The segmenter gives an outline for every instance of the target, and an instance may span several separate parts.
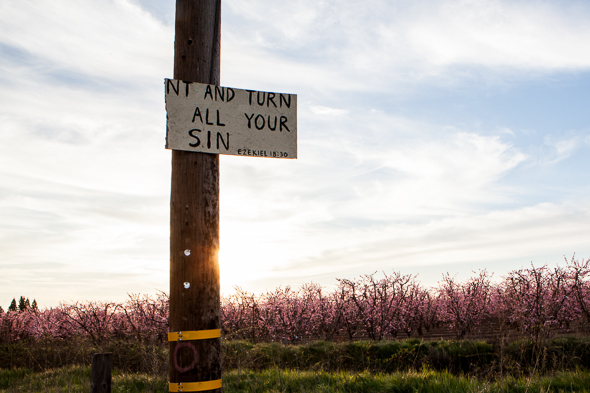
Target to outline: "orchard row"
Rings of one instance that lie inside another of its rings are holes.
[[[465,281],[459,281],[446,274],[435,288],[425,288],[419,283],[416,276],[397,273],[365,275],[352,280],[339,279],[335,289],[329,291],[317,284],[306,284],[297,289],[287,287],[261,294],[252,294],[237,288],[234,294],[222,298],[221,311],[222,338],[230,339],[244,339],[252,341],[277,341],[291,343],[319,339],[332,340],[364,337],[375,340],[415,336],[420,337],[433,329],[444,327],[451,328],[460,339],[470,332],[475,332],[487,321],[493,320],[502,327],[536,339],[547,337],[560,328],[565,331],[573,326],[587,332],[590,321],[590,259],[579,261],[573,258],[562,266],[551,268],[545,266],[513,271],[495,282],[487,271],[481,271]],[[0,342],[12,342],[25,339],[67,339],[74,336],[86,336],[98,345],[106,340],[115,338],[145,342],[163,342],[167,340],[169,307],[167,294],[162,292],[155,296],[131,295],[125,303],[103,302],[78,302],[40,310],[35,307],[21,307],[7,311],[0,310]]]

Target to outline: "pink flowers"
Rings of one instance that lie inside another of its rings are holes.
[[[511,330],[537,339],[550,336],[557,330],[566,330],[574,326],[588,332],[590,320],[590,260],[577,261],[573,257],[565,266],[551,269],[545,266],[514,270],[494,284],[492,275],[483,270],[462,283],[446,274],[436,288],[423,288],[417,280],[417,276],[399,274],[365,275],[353,280],[340,279],[335,290],[329,291],[316,284],[306,284],[295,290],[287,286],[257,296],[237,288],[235,293],[221,299],[222,336],[227,339],[235,338],[253,341],[274,341],[294,343],[316,339],[338,340],[364,337],[376,340],[395,338],[400,335],[420,337],[432,329],[442,326],[450,327],[459,339],[479,329],[484,321],[492,321],[504,331]],[[168,331],[168,296],[162,292],[155,296],[130,295],[125,303],[101,302],[78,302],[41,310],[32,307],[0,313],[0,342],[11,342],[24,339],[65,338],[76,336],[86,336],[98,346],[107,339],[117,338],[142,342],[165,342]]]
[[[590,260],[579,262],[573,259],[564,266],[551,269],[545,266],[512,271],[496,283],[492,282],[492,275],[485,270],[460,283],[446,274],[436,288],[424,288],[417,281],[416,276],[393,273],[377,279],[376,274],[362,276],[354,280],[339,280],[335,291],[327,292],[315,284],[308,284],[295,291],[289,287],[258,295],[247,293],[238,288],[236,294],[224,299],[222,307],[223,332],[225,337],[262,341],[294,342],[313,339],[358,338],[362,337],[377,340],[397,337],[401,334],[420,337],[430,330],[443,326],[453,329],[457,338],[464,338],[468,333],[477,331],[484,322],[490,322],[505,332],[509,330],[536,338],[551,336],[557,329],[568,330],[574,322],[580,329],[588,329],[590,318]]]
[[[471,278],[464,282],[459,283],[448,275],[443,276],[443,280],[438,289],[440,306],[439,311],[439,320],[450,324],[454,329],[458,339],[464,338],[465,334],[475,329],[479,326],[483,319],[493,316],[496,306],[492,299],[492,288],[490,280],[490,275],[484,270],[477,276]]]
[[[29,308],[22,311],[12,311],[0,314],[0,342],[10,342],[24,339],[65,338],[76,336],[87,336],[97,345],[113,337],[132,338],[144,341],[148,340],[164,342],[168,332],[168,298],[166,294],[161,293],[154,297],[134,295],[130,295],[130,299],[123,304],[108,302],[77,302],[73,304],[61,304],[57,307],[40,310]]]

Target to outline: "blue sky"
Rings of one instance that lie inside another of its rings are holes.
[[[425,285],[435,285],[444,272],[465,279],[473,270],[488,269],[498,278],[510,271],[533,263],[555,265],[575,254],[578,259],[590,258],[590,23],[590,3],[579,1],[315,1],[223,0],[221,81],[224,86],[298,94],[298,160],[282,160],[221,156],[221,272],[223,293],[230,293],[235,285],[257,293],[283,286],[314,281],[331,288],[337,279],[393,270],[416,274]],[[174,1],[97,0],[11,1],[0,2],[0,304],[5,310],[12,298],[22,295],[36,299],[41,306],[88,299],[124,300],[128,293],[151,293],[168,288],[170,152],[164,149],[165,119],[163,79],[172,77]]]

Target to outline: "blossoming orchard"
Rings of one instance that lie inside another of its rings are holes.
[[[461,283],[447,274],[435,288],[422,287],[416,276],[397,273],[365,275],[352,280],[339,279],[335,290],[327,290],[316,284],[306,284],[297,289],[286,287],[258,295],[236,288],[236,292],[222,299],[222,338],[227,339],[290,343],[314,340],[354,340],[364,338],[376,340],[412,337],[426,337],[435,329],[446,328],[460,339],[471,333],[476,333],[488,324],[494,324],[498,335],[511,333],[536,339],[573,331],[587,333],[590,328],[590,259],[579,261],[573,258],[564,265],[553,268],[545,266],[516,270],[494,282],[490,273],[482,271]],[[5,311],[0,308],[0,342],[49,339],[66,340],[73,337],[86,337],[96,345],[115,338],[139,342],[166,343],[168,331],[168,294],[161,292],[154,296],[131,295],[125,303],[101,302],[78,302],[40,310],[31,306]]]

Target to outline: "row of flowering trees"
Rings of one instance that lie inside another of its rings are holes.
[[[485,270],[464,281],[459,281],[446,274],[435,288],[424,288],[417,280],[416,276],[397,273],[378,275],[365,275],[352,280],[340,279],[335,289],[330,291],[316,284],[305,284],[296,290],[286,287],[258,295],[237,288],[235,293],[221,300],[222,333],[224,337],[257,341],[297,342],[318,339],[333,340],[343,338],[350,340],[361,337],[377,340],[400,337],[423,336],[434,329],[445,327],[453,330],[458,339],[492,321],[506,331],[514,331],[537,339],[548,336],[557,330],[575,327],[580,331],[588,331],[590,326],[590,259],[580,262],[573,258],[563,267],[550,268],[545,266],[512,271],[498,282],[492,282],[492,276]],[[168,297],[164,292],[154,296],[131,295],[125,303],[93,302],[66,304],[42,310],[30,308],[0,313],[0,341],[9,342],[24,339],[68,338],[74,336],[85,336],[97,344],[111,338],[130,339],[140,342],[165,342],[168,329]]]
[[[307,284],[295,291],[289,287],[277,289],[258,296],[238,289],[234,295],[224,299],[222,307],[223,332],[225,336],[260,341],[296,342],[302,340],[366,337],[374,340],[415,336],[421,337],[434,329],[443,327],[450,328],[458,339],[477,329],[483,324],[493,322],[505,331],[514,331],[537,339],[548,336],[560,328],[566,331],[574,326],[583,331],[590,327],[590,260],[580,262],[572,258],[565,266],[552,269],[545,266],[512,271],[495,284],[487,271],[482,271],[467,280],[460,282],[446,274],[436,288],[423,288],[414,275],[403,275],[398,273],[362,276],[354,280],[339,280],[335,290],[327,292],[319,285]]]
[[[99,345],[106,340],[114,338],[131,339],[141,342],[161,342],[165,341],[168,329],[168,295],[162,292],[154,296],[130,295],[128,301],[121,303],[92,301],[88,302],[77,302],[73,304],[62,304],[58,306],[41,310],[34,308],[0,313],[0,342],[11,342],[26,339],[42,340],[47,339],[66,339],[83,336],[88,337],[94,344]]]

